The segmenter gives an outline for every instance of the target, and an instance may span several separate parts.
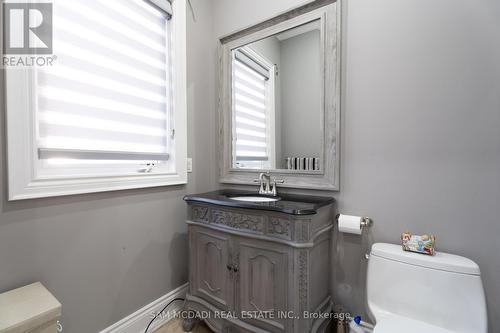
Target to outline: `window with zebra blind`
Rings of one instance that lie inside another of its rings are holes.
[[[239,168],[258,168],[262,169],[275,167],[274,140],[274,73],[275,69],[273,64],[250,48],[239,48],[233,52],[233,75],[232,100],[234,112],[233,116],[234,128],[233,132],[235,165]]]
[[[53,0],[53,51],[56,58],[52,66],[42,66],[24,70],[30,79],[25,82],[32,94],[28,112],[33,115],[34,134],[28,150],[32,160],[35,181],[22,185],[22,179],[14,187],[24,187],[25,193],[18,198],[69,194],[186,183],[185,36],[185,5],[180,1],[172,5],[168,0],[70,0]],[[47,193],[35,185],[48,181],[67,181]],[[86,186],[72,186],[76,183]]]

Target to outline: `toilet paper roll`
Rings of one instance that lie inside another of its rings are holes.
[[[338,219],[338,223],[339,231],[345,233],[355,234],[359,235],[362,233],[361,222],[362,218],[360,216],[356,216],[346,215],[340,214],[339,218]]]

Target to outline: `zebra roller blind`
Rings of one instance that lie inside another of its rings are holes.
[[[269,91],[268,87],[271,69],[260,62],[242,49],[239,49],[234,52],[233,61],[233,120],[235,123],[234,135],[235,143],[235,157],[237,167],[243,168],[268,167],[270,159],[270,141],[269,120],[270,114]]]
[[[141,0],[54,0],[53,4],[54,16],[54,54],[58,57],[53,66],[39,69],[36,77],[37,89],[37,118],[39,159],[44,160],[53,160],[72,165],[130,165],[131,170],[138,170],[137,165],[153,161],[166,161],[169,157],[169,141],[171,137],[171,81],[169,20],[171,16],[170,3],[164,0],[147,1]]]

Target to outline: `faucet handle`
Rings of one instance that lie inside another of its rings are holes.
[[[273,196],[277,196],[277,184],[283,184],[284,182],[284,180],[279,180],[275,178],[272,178],[271,183],[271,188],[272,186],[271,193]]]

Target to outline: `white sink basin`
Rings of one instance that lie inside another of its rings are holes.
[[[257,202],[261,203],[270,202],[275,202],[280,200],[280,198],[276,197],[253,196],[252,196],[238,196],[234,197],[231,197],[232,200],[247,202]]]

